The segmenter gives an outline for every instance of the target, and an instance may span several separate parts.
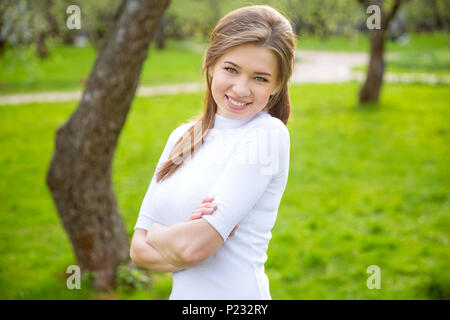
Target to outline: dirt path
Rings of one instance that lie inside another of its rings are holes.
[[[368,55],[364,53],[332,52],[322,51],[298,50],[296,56],[296,63],[294,67],[293,75],[291,81],[294,83],[319,83],[342,82],[355,80],[355,76],[352,70],[353,67],[363,65],[368,63]]]
[[[320,83],[343,82],[355,80],[356,81],[364,81],[366,76],[364,72],[358,71],[353,71],[352,68],[368,64],[369,56],[367,53],[355,53],[343,52],[321,51],[298,50],[296,56],[296,61],[292,78],[292,83]],[[386,82],[402,82],[407,83],[414,82],[432,84],[442,83],[446,84],[450,84],[450,77],[443,75],[424,73],[385,73],[384,78]]]
[[[78,91],[58,92],[47,92],[37,93],[17,94],[0,96],[0,106],[5,105],[12,105],[37,102],[64,102],[80,100],[83,92],[79,90]],[[195,92],[200,90],[200,85],[197,83],[186,83],[184,84],[150,86],[142,86],[138,88],[137,95],[140,96],[151,96],[163,94],[173,94],[187,92]]]
[[[362,53],[298,50],[296,54],[296,60],[291,81],[293,83],[334,83],[350,81],[363,81],[365,77],[365,73],[352,71],[353,67],[367,64],[368,60],[368,54]],[[71,91],[69,92],[49,92],[24,94],[0,95],[0,106],[21,104],[35,102],[59,102],[72,101],[81,99],[82,91]],[[196,92],[202,89],[199,83],[185,83],[183,84],[162,85],[154,86],[140,86],[137,93],[138,96],[150,96],[164,94],[170,94]],[[385,80],[388,82],[418,82],[432,84],[441,83],[450,84],[450,77],[433,74],[415,74],[411,73],[395,74],[385,73]]]

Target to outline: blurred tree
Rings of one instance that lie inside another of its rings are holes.
[[[266,4],[275,8],[290,18],[297,34],[303,36],[311,34],[325,38],[330,35],[338,34],[348,36],[355,36],[359,25],[365,26],[365,20],[361,15],[361,7],[357,1],[315,0],[230,0],[219,2],[212,0],[173,0],[171,6],[166,14],[172,17],[171,21],[167,26],[167,37],[179,39],[206,35],[203,40],[205,40],[216,23],[225,14],[239,7],[255,4]],[[449,0],[410,0],[401,5],[405,7],[405,13],[410,30],[428,31],[444,29],[449,24],[450,4]]]
[[[239,7],[254,4],[266,4],[272,6],[290,18],[296,33],[300,36],[299,42],[301,46],[301,37],[311,34],[325,38],[335,34],[356,37],[360,30],[359,26],[366,26],[361,16],[358,1],[312,0],[229,0],[225,1],[211,0],[174,0],[166,12],[155,36],[156,48],[164,48],[166,39],[182,39],[191,38],[202,41],[207,41],[211,31],[221,17]],[[24,45],[35,45],[37,53],[44,57],[49,51],[47,42],[54,39],[69,44],[76,44],[78,37],[86,37],[93,46],[98,49],[104,40],[107,28],[113,16],[117,0],[0,0],[0,53],[7,43],[12,46]],[[406,24],[408,31],[419,31],[450,30],[450,0],[408,0],[402,5],[407,24],[402,23],[402,29]],[[66,11],[67,7],[73,4],[80,6],[82,17],[82,30],[70,30],[65,27]]]
[[[123,0],[117,9],[107,36],[100,50],[78,107],[65,124],[58,128],[55,139],[55,148],[46,179],[62,223],[71,241],[78,264],[82,271],[88,270],[96,272],[97,276],[93,286],[98,290],[109,290],[115,286],[117,268],[120,263],[129,260],[128,238],[119,212],[111,181],[111,173],[112,161],[118,138],[125,121],[138,84],[143,64],[147,56],[149,45],[158,27],[162,16],[170,0]]]
[[[223,12],[222,7],[226,1],[208,0],[199,1],[197,0],[174,0],[168,9],[166,14],[170,19],[171,24],[166,26],[166,33],[168,37],[177,39],[190,38],[204,39],[208,38],[211,31],[220,18]]]
[[[53,4],[53,0],[43,0],[39,1],[25,0],[5,0],[0,3],[0,37],[4,47],[8,43],[13,46],[28,45],[35,44],[37,54],[41,58],[45,58],[49,55],[46,42],[47,38],[57,35],[59,31],[58,27],[58,23],[53,11],[49,9]]]
[[[155,47],[156,49],[161,50],[165,48],[166,35],[165,31],[166,27],[170,22],[170,18],[169,18],[166,16],[162,18],[158,28],[156,32],[154,41],[156,46]]]
[[[258,4],[266,4],[271,6],[287,16],[291,21],[296,33],[301,36],[312,34],[325,38],[330,35],[338,33],[348,35],[354,32],[356,24],[361,20],[360,9],[358,3],[350,1],[320,0],[277,0],[255,1],[246,1],[230,0],[221,4],[221,11],[222,15],[232,10],[245,5]]]
[[[67,44],[75,44],[75,39],[81,35],[86,34],[89,40],[95,48],[99,49],[105,37],[107,27],[111,22],[114,13],[114,9],[117,4],[117,0],[98,0],[94,1],[84,0],[2,0],[0,3],[0,50],[7,44],[13,47],[19,47],[23,45],[35,45],[38,56],[44,58],[48,56],[49,52],[47,42],[50,40],[62,41]],[[74,4],[81,8],[81,30],[69,30],[66,26],[66,20],[68,16],[66,12],[67,7]]]
[[[437,30],[447,31],[448,32],[450,28],[450,1],[446,0],[409,0],[403,5],[407,18],[408,31],[413,32],[422,32],[424,31],[429,32]]]
[[[370,53],[369,66],[366,79],[359,93],[359,104],[363,105],[367,103],[378,103],[383,80],[384,70],[385,70],[384,53],[386,35],[389,25],[399,8],[402,0],[396,0],[389,11],[385,12],[383,8],[383,0],[358,0],[362,5],[365,12],[370,5],[375,5],[379,7],[381,16],[380,28],[374,28],[368,30],[370,38]]]
[[[98,0],[94,1],[86,0],[57,0],[51,9],[58,18],[60,25],[59,36],[66,44],[75,45],[77,37],[82,37],[86,36],[90,43],[97,49],[99,49],[104,41],[108,26],[111,24],[114,16],[114,9],[116,8],[118,1],[116,0]],[[70,5],[79,5],[81,12],[81,30],[69,30],[66,26],[66,20],[69,15],[65,12]]]
[[[70,0],[66,0],[68,5],[78,2],[82,11],[82,18],[83,25],[82,29],[87,31],[89,42],[98,50],[102,45],[106,35],[108,27],[112,22],[114,15],[114,10],[118,2],[117,0],[103,0],[99,1],[81,0],[76,1]]]
[[[335,33],[348,34],[353,31],[359,19],[358,10],[359,9],[356,3],[342,1],[326,0],[321,1],[307,0],[308,1],[302,0],[299,4],[300,21],[303,23],[306,33],[311,33],[323,38]],[[301,27],[299,32],[302,33]]]

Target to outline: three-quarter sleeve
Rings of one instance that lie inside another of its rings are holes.
[[[217,208],[213,215],[204,215],[202,218],[215,228],[225,241],[233,229],[251,210],[262,196],[271,181],[282,172],[286,174],[289,158],[289,133],[285,125],[281,123],[266,124],[253,128],[245,134],[234,150],[230,160],[207,196],[213,196]],[[280,184],[280,189],[286,186]]]
[[[134,230],[138,228],[148,230],[153,223],[158,222],[156,219],[156,213],[154,209],[155,199],[155,190],[157,182],[156,181],[156,175],[162,165],[169,159],[170,153],[173,147],[180,136],[184,133],[183,129],[187,131],[187,125],[189,124],[184,124],[173,131],[170,135],[156,167],[155,171],[142,203],[140,209],[137,221],[135,225]]]

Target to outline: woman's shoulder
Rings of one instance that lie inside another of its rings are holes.
[[[288,139],[289,139],[289,132],[287,127],[281,120],[277,118],[272,116],[264,111],[260,111],[255,119],[249,123],[249,128],[251,131],[256,130],[256,131],[260,130],[280,133],[280,136]]]
[[[177,141],[183,134],[187,132],[187,130],[197,121],[189,121],[191,122],[187,122],[183,123],[176,128],[172,131],[169,137],[169,139]]]

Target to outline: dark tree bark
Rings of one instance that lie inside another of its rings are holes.
[[[1,33],[0,36],[0,55],[1,57],[4,53],[4,50],[7,42],[7,33],[5,32],[6,34],[2,35]],[[0,6],[0,30],[3,30],[5,22],[5,18],[6,6]]]
[[[161,21],[159,26],[156,32],[154,42],[155,40],[156,49],[159,50],[163,50],[165,47],[165,39],[166,41],[165,32],[165,28],[168,20],[163,18]]]
[[[115,287],[116,273],[118,265],[129,260],[129,248],[128,239],[115,197],[111,180],[112,161],[118,138],[125,121],[138,84],[141,71],[149,46],[163,14],[170,0],[123,0],[117,11],[112,25],[91,72],[78,107],[67,122],[58,129],[55,138],[55,148],[47,176],[47,181],[60,218],[73,246],[78,265],[82,271],[89,270],[98,273],[93,286],[98,290],[108,290]]]
[[[46,44],[46,40],[47,34],[44,32],[42,32],[38,34],[36,38],[36,50],[37,54],[40,59],[44,59],[48,57],[49,53]]]
[[[387,14],[383,9],[383,0],[359,0],[359,2],[363,4],[365,11],[369,5],[378,5],[381,10],[381,28],[369,30],[370,42],[370,55],[369,66],[366,79],[359,93],[359,104],[362,105],[368,103],[378,103],[382,85],[385,68],[384,54],[386,33],[390,22],[395,15],[401,3],[401,0],[396,0],[390,11]]]

